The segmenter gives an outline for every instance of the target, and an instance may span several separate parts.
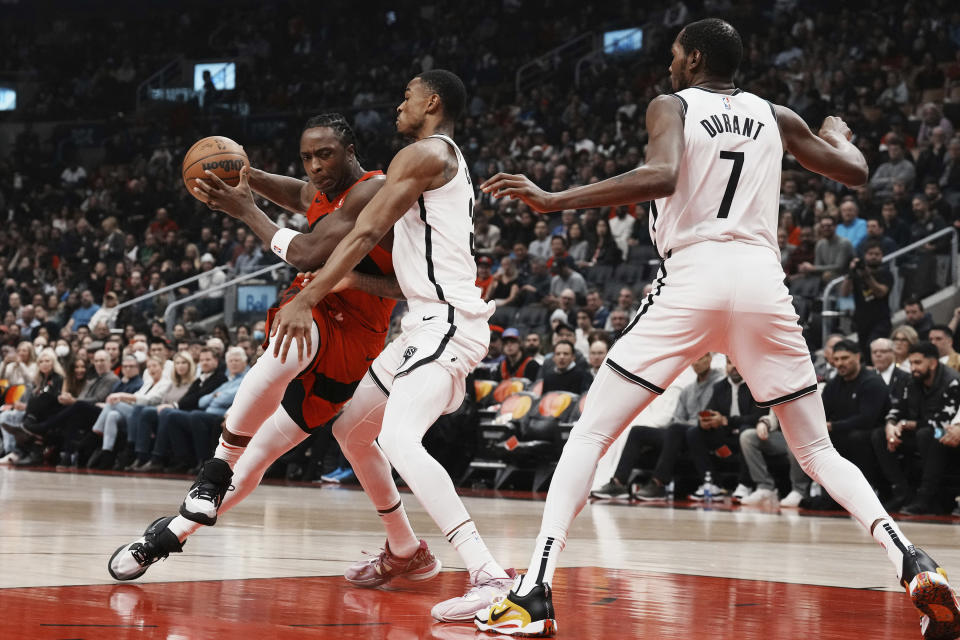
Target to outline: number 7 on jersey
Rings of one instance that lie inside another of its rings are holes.
[[[742,168],[744,161],[744,152],[720,151],[720,158],[724,160],[732,160],[734,164],[732,168],[730,178],[726,187],[718,214],[717,218],[727,218],[741,173]]]

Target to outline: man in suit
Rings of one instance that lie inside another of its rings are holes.
[[[870,343],[872,365],[887,386],[892,402],[896,402],[903,397],[904,391],[911,378],[910,373],[896,366],[892,340],[885,338],[879,338]]]
[[[701,480],[701,486],[690,497],[695,500],[702,500],[708,491],[715,496],[720,488],[707,480],[707,475],[715,472],[715,459],[729,457],[739,452],[739,436],[741,429],[753,428],[766,412],[758,408],[750,391],[736,367],[728,356],[725,378],[714,384],[712,396],[707,408],[699,417],[699,424],[687,429],[687,442],[690,454]],[[745,467],[741,464],[740,484],[750,484],[749,476]]]

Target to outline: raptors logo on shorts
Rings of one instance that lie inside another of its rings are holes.
[[[312,310],[320,338],[316,356],[303,372],[288,385],[282,403],[284,409],[303,430],[310,430],[328,423],[350,398],[372,362],[383,349],[395,301],[348,289],[328,296]],[[389,275],[393,273],[391,253],[377,245],[355,269],[360,272],[377,275]],[[332,202],[324,193],[318,193],[306,215],[312,229],[324,216],[338,209],[344,201],[349,189]],[[266,335],[270,336],[270,327],[278,310],[292,299],[303,287],[303,279],[298,277],[281,296],[278,305],[268,310]],[[379,171],[365,173],[354,185],[365,180],[384,175]]]

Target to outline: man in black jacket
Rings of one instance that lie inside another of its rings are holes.
[[[701,413],[698,426],[690,427],[687,431],[687,442],[691,457],[701,478],[701,485],[690,498],[696,500],[704,499],[708,491],[716,496],[720,488],[707,480],[707,473],[715,473],[714,458],[725,458],[739,452],[739,436],[741,429],[753,428],[766,412],[758,408],[752,394],[732,361],[727,357],[727,376],[714,385],[711,399],[705,411]],[[749,475],[745,465],[741,464],[740,473],[740,484],[750,484]]]
[[[592,376],[587,370],[579,365],[575,360],[573,342],[564,339],[559,341],[554,345],[553,356],[553,367],[544,366],[542,370],[543,384],[542,393],[546,394],[550,391],[561,390],[579,394],[585,393],[592,382]]]
[[[833,362],[838,374],[825,385],[822,395],[831,440],[842,455],[856,464],[868,479],[875,483],[876,477],[876,466],[871,437],[874,430],[881,426],[891,407],[889,391],[882,378],[877,372],[861,366],[859,345],[849,340],[842,340],[834,346]]]
[[[911,346],[909,353],[912,379],[901,399],[895,401],[887,417],[886,426],[875,430],[872,437],[874,450],[884,475],[892,486],[892,497],[885,505],[888,511],[900,509],[904,513],[915,515],[938,512],[936,500],[944,470],[947,446],[940,441],[960,409],[960,374],[939,363],[939,352],[933,344],[925,341]],[[909,485],[906,471],[902,466],[898,455],[902,453],[907,461],[914,451],[919,451],[923,465],[922,479],[915,498],[909,501],[913,493]]]
[[[891,400],[895,402],[903,397],[904,392],[911,379],[911,375],[896,365],[892,341],[887,338],[879,338],[870,343],[872,366],[881,377],[887,386]]]

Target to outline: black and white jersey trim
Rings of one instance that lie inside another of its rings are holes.
[[[425,226],[425,254],[427,269],[427,275],[428,279],[435,287],[439,301],[446,301],[441,285],[436,280],[435,272],[432,253],[432,227],[427,221],[427,213],[424,200],[422,193],[418,200],[420,211],[420,217]]]
[[[608,367],[616,373],[628,381],[643,387],[654,393],[660,395],[664,393],[664,389],[650,382],[645,379],[630,372],[620,365],[612,361],[608,357],[605,362]]]
[[[777,405],[786,403],[817,391],[817,385],[815,384],[805,388],[768,401],[758,402],[756,403],[758,408],[769,408]]]
[[[369,371],[371,378],[384,394],[389,397],[390,393],[389,391],[376,374],[371,366],[368,371]]]

